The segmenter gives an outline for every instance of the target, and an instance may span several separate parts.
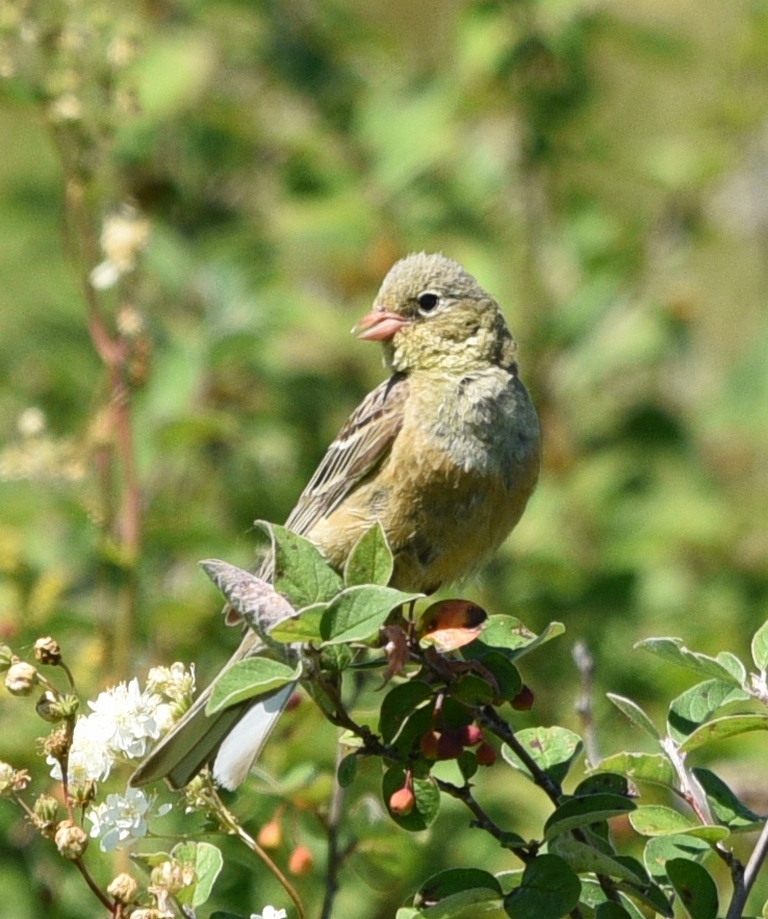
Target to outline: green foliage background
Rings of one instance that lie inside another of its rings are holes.
[[[760,0],[595,2],[591,0],[427,0],[420,2],[151,0],[141,4],[0,1],[0,623],[4,640],[21,650],[44,633],[58,637],[85,692],[174,659],[196,660],[202,681],[212,676],[237,638],[220,623],[217,596],[195,564],[211,555],[246,566],[254,555],[253,518],[281,521],[346,415],[382,376],[376,351],[348,335],[393,261],[410,250],[440,250],[463,263],[501,302],[520,345],[522,372],[542,416],[545,447],[542,481],[521,525],[481,580],[463,591],[491,611],[515,614],[536,629],[561,618],[569,631],[525,673],[536,694],[535,721],[579,728],[570,644],[583,637],[596,658],[595,712],[603,754],[619,750],[629,731],[602,695],[607,690],[634,697],[657,716],[690,679],[631,649],[647,635],[678,635],[698,651],[747,653],[749,636],[768,614],[768,360],[768,251],[768,4]],[[151,220],[151,239],[133,280],[103,302],[110,317],[128,303],[145,326],[129,387],[142,505],[141,552],[127,552],[119,537],[120,463],[103,421],[110,388],[88,331],[80,274],[94,266],[72,257],[56,104],[71,97],[80,105],[81,159],[95,219],[129,199]],[[370,850],[350,868],[337,916],[387,916],[429,871],[488,845],[488,866],[504,867],[501,854],[466,827],[465,814],[447,806],[442,832],[409,840],[369,818],[361,796],[350,816],[366,826]],[[0,917],[99,916],[81,887],[9,806],[0,806]],[[298,709],[265,760],[279,774],[320,756],[316,777],[303,785],[308,808],[328,791],[334,731],[319,727],[308,704]],[[734,742],[721,750],[730,781],[759,812],[767,800],[759,739]],[[0,758],[32,766],[39,721],[6,695],[0,708]],[[257,909],[275,893],[234,862],[216,888],[219,906]],[[544,802],[515,798],[516,780],[494,779],[483,790],[496,807],[538,817]],[[102,68],[120,40],[132,58],[110,85],[116,103],[107,109]],[[275,802],[246,791],[237,804],[258,823],[271,815]],[[46,428],[36,434],[18,423],[32,407],[45,412]],[[311,817],[299,814],[300,835],[321,851]],[[51,46],[52,23],[70,22],[70,41]]]

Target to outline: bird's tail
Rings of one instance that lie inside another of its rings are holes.
[[[288,684],[275,692],[248,700],[207,716],[205,710],[210,694],[210,687],[201,694],[191,707],[131,776],[130,784],[134,786],[144,785],[165,778],[173,788],[182,788],[208,763],[213,761],[213,778],[224,787],[234,789],[244,781],[254,761],[263,747],[294,689],[296,684]]]

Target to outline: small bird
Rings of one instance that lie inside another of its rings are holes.
[[[433,593],[445,584],[464,579],[483,565],[519,521],[539,477],[540,435],[538,417],[518,373],[515,342],[496,301],[458,263],[440,254],[416,253],[397,262],[386,275],[372,309],[352,331],[359,339],[381,342],[391,376],[371,392],[355,410],[329,448],[288,519],[285,527],[313,541],[334,568],[341,570],[354,544],[378,520],[392,549],[394,564],[390,585],[405,592]],[[164,777],[175,787],[182,787],[210,760],[215,780],[232,789],[244,780],[293,690],[288,686],[206,717],[210,686],[135,772],[130,782],[138,786]],[[262,645],[250,628],[227,666],[259,652]],[[269,559],[260,574],[269,572]]]

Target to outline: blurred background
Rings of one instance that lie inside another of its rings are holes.
[[[217,594],[196,565],[209,555],[248,566],[256,547],[253,519],[283,520],[340,424],[383,375],[378,349],[349,336],[394,260],[413,250],[441,251],[461,262],[500,301],[519,344],[521,372],[543,419],[544,463],[541,483],[521,524],[484,575],[462,591],[492,611],[517,615],[534,630],[561,619],[568,632],[523,669],[537,699],[529,722],[581,729],[573,707],[580,686],[570,647],[582,638],[595,656],[595,715],[602,754],[644,747],[603,696],[607,690],[636,698],[662,724],[668,702],[693,679],[632,648],[641,637],[673,634],[698,651],[748,654],[749,638],[768,615],[768,7],[764,0],[467,0],[323,0],[153,0],[116,6],[103,0],[0,0],[0,631],[19,654],[42,634],[58,637],[85,695],[158,663],[194,660],[205,684],[238,638],[221,624]],[[378,781],[374,766],[352,790],[348,813],[368,841],[348,864],[337,916],[388,917],[431,869],[446,863],[514,867],[448,804],[439,832],[407,839],[375,814],[364,790]],[[0,857],[2,918],[101,916],[81,884],[7,802],[0,802]],[[322,858],[321,835],[311,810],[327,794],[334,757],[332,729],[314,771],[304,762],[320,748],[318,724],[307,703],[296,711],[266,758],[268,769],[296,776],[295,829]],[[0,702],[0,758],[42,772],[33,739],[42,731],[29,706],[4,694]],[[758,808],[767,808],[764,740],[724,744],[716,766]],[[216,906],[256,910],[279,895],[234,850],[214,898]],[[511,828],[521,832],[546,806],[496,770],[483,791]],[[235,804],[259,825],[275,810],[275,800],[246,791]],[[322,876],[301,879],[311,901]]]

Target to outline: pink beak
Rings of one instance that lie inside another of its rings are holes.
[[[381,341],[390,341],[398,331],[404,327],[409,321],[400,314],[376,306],[369,313],[362,318],[352,330],[356,337],[362,340]]]

